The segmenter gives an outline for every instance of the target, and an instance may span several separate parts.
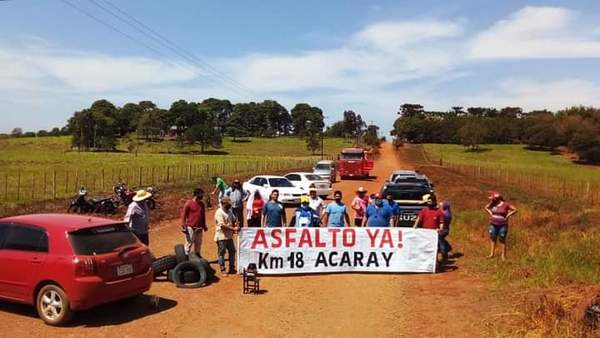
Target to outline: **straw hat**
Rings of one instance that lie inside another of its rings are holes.
[[[152,194],[149,192],[145,190],[141,190],[137,191],[135,196],[131,199],[136,202],[140,202],[152,197]]]
[[[308,196],[304,195],[302,197],[301,195],[300,202],[303,203],[310,203],[310,200]]]
[[[428,202],[432,201],[432,196],[429,194],[425,194],[424,196],[423,194],[422,201],[424,202]]]
[[[357,191],[357,192],[361,193],[363,192],[367,192],[367,190],[363,187],[359,187]]]

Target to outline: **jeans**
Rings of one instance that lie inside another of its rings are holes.
[[[445,234],[439,234],[438,237],[438,249],[443,256],[447,258],[448,252],[452,250],[451,249],[450,243],[446,240],[448,233],[443,233]]]
[[[233,239],[229,239],[225,240],[217,240],[217,247],[218,261],[221,272],[225,271],[225,250],[228,254],[229,264],[229,273],[233,273],[235,270],[235,257],[236,251]]]

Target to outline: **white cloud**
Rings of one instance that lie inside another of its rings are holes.
[[[509,106],[519,106],[523,108],[527,111],[544,109],[559,110],[569,106],[578,105],[600,105],[600,85],[592,82],[578,79],[564,79],[552,81],[543,81],[520,78],[512,78],[500,82],[497,88],[492,91],[466,96],[459,100],[461,104],[473,106],[494,106],[498,107]]]
[[[599,27],[590,27],[578,20],[580,13],[564,8],[550,7],[525,7],[507,18],[499,21],[486,30],[476,35],[472,41],[469,53],[472,58],[479,59],[514,59],[537,58],[571,58],[600,57],[600,38],[594,33]]]
[[[193,79],[200,75],[199,70],[192,67],[183,68],[169,60],[161,60],[139,57],[119,57],[93,53],[84,53],[72,51],[64,51],[57,53],[47,45],[38,47],[29,45],[23,48],[0,48],[0,88],[29,89],[44,87],[62,88],[69,91],[88,92],[99,92],[180,82]]]
[[[307,51],[295,54],[256,54],[220,62],[224,67],[231,70],[238,81],[249,87],[266,92],[279,92],[323,89],[348,90],[368,87],[381,87],[397,82],[425,77],[447,70],[460,61],[460,57],[454,55],[455,45],[450,45],[448,39],[460,36],[463,31],[461,24],[447,21],[421,20],[423,21],[387,22],[373,24],[349,38],[341,47],[332,49]],[[435,47],[429,42],[436,41]]]

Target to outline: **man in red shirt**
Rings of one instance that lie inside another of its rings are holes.
[[[426,207],[422,209],[419,213],[414,225],[413,228],[417,228],[419,225],[425,229],[437,230],[438,234],[443,231],[444,227],[444,215],[443,211],[438,208],[431,195],[428,194],[423,196],[423,199],[426,203]],[[438,249],[442,254],[442,265],[447,261],[447,254],[446,250],[439,250],[440,239],[438,239]]]
[[[193,197],[185,202],[182,213],[182,230],[186,237],[186,244],[185,248],[188,255],[191,251],[193,245],[193,250],[197,255],[201,257],[201,250],[203,235],[208,229],[206,225],[205,208],[203,201],[203,190],[199,188],[195,188],[193,193]]]

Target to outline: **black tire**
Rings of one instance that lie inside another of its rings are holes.
[[[53,284],[48,284],[40,289],[36,297],[36,309],[40,318],[48,325],[59,326],[66,324],[71,319],[73,312],[70,307],[70,303],[68,297],[62,288]]]
[[[176,244],[174,248],[176,260],[178,264],[189,260],[185,252],[185,249],[183,245],[182,244],[178,244],[177,246]]]
[[[178,288],[198,288],[203,286],[206,281],[207,277],[207,273],[202,263],[195,261],[186,261],[178,264],[175,268],[172,273],[174,282]],[[183,279],[183,275],[185,271],[191,271],[189,270],[196,271],[199,275],[199,279],[194,283],[185,283]]]
[[[191,284],[195,283],[199,281],[201,277],[199,272],[195,270],[186,270],[181,273],[181,281],[185,284]]]
[[[177,263],[176,257],[173,255],[167,255],[169,256],[164,256],[157,259],[152,263],[152,267],[154,275],[155,276],[157,276],[161,274],[166,271],[170,270],[176,267]]]
[[[191,253],[189,256],[189,260],[192,261],[197,261],[201,263],[204,266],[207,273],[211,277],[215,275],[216,271],[216,270],[212,268],[208,260],[198,256],[196,253]]]
[[[173,269],[169,270],[168,269],[166,276],[167,274],[167,280],[170,282],[174,282]]]

